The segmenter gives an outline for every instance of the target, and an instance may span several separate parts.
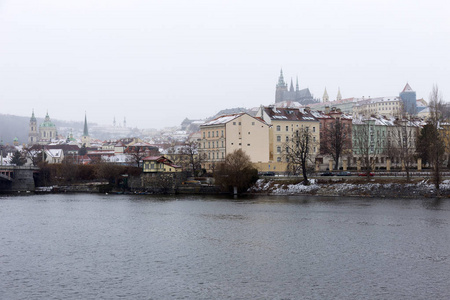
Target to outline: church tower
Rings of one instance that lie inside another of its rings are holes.
[[[275,102],[278,103],[284,101],[284,95],[287,91],[287,85],[284,80],[283,73],[282,69],[281,68],[280,74],[277,85],[276,84],[276,89]]]
[[[342,100],[341,91],[340,93],[340,88],[338,88],[338,93],[336,99],[336,101],[338,101]]]
[[[81,141],[82,139],[82,145],[86,147],[90,147],[90,139],[88,131],[87,118],[86,114],[85,115],[84,127],[83,134]]]
[[[30,146],[34,144],[38,143],[39,137],[37,125],[37,121],[34,114],[34,109],[33,109],[31,118],[30,119],[29,127],[28,144]]]
[[[326,88],[325,89],[323,97],[323,101],[324,103],[329,102],[329,98]]]

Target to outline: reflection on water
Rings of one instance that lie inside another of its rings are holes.
[[[79,195],[40,195],[0,198],[0,289],[3,299],[167,299],[433,299],[449,299],[450,291],[447,282],[449,272],[450,208],[448,201],[431,199],[415,200],[300,197],[293,196],[279,197],[262,196],[235,200],[214,197]]]

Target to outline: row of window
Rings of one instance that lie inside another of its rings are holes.
[[[207,136],[208,138],[213,137],[219,137],[219,132],[217,129],[216,131],[212,130],[214,131],[209,131],[207,132]],[[205,140],[206,136],[206,132],[203,132],[203,137]],[[221,131],[221,137],[225,136],[224,135],[224,133],[222,129]]]
[[[207,148],[219,148],[219,141],[213,142],[215,141],[208,141],[208,146]],[[203,142],[203,149],[206,149],[206,143],[207,142]],[[224,142],[222,139],[221,144],[222,149],[224,146]]]
[[[281,126],[279,125],[276,126],[276,131],[279,131],[277,132],[281,131]],[[289,130],[289,126],[285,126],[285,131],[288,132]],[[312,128],[314,133],[315,131],[316,133],[316,128],[314,125]],[[308,125],[306,128],[306,131],[310,130],[309,129]],[[299,127],[297,123],[296,127]],[[303,124],[302,127],[303,129]],[[293,132],[293,127],[292,130]]]
[[[279,135],[278,134],[276,138],[277,142],[281,142],[282,138],[283,137]],[[289,136],[286,136],[285,138],[285,142],[289,142]],[[316,142],[316,138],[317,137],[313,136],[313,142]]]

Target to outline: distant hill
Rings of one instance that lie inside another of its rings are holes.
[[[26,117],[10,115],[0,114],[0,137],[5,145],[7,144],[12,145],[14,138],[17,137],[20,144],[26,144],[28,140],[29,125],[30,117]],[[65,136],[72,130],[75,137],[80,131],[82,134],[84,123],[82,122],[70,122],[53,119],[52,118],[52,122],[57,126],[58,134]],[[37,118],[37,124],[40,124],[45,120],[42,118]],[[90,126],[96,124],[89,124]]]

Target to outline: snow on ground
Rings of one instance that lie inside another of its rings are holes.
[[[295,194],[302,195],[318,195],[341,196],[378,196],[395,197],[433,196],[436,192],[435,186],[426,179],[418,183],[405,184],[397,183],[367,183],[357,184],[340,182],[319,184],[316,180],[311,180],[309,185],[304,185],[301,183],[293,184],[277,183],[277,181],[259,179],[253,187],[248,190],[252,193],[266,193],[274,195],[291,195]],[[440,191],[442,195],[450,196],[450,180],[444,180],[440,186]]]

